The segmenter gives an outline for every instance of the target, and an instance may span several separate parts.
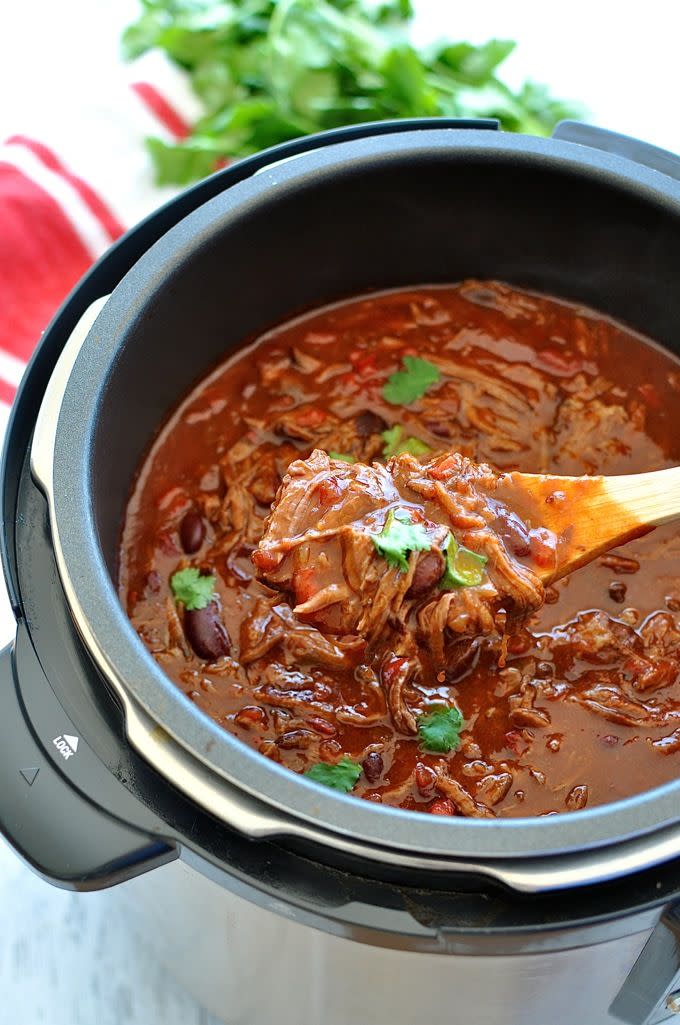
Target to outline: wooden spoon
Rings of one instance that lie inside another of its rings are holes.
[[[543,526],[556,535],[558,542],[555,564],[537,573],[545,584],[550,584],[609,550],[647,533],[655,527],[680,517],[680,466],[653,472],[618,476],[591,476],[575,477],[512,472],[502,475],[497,496],[520,515],[527,525],[533,528]]]

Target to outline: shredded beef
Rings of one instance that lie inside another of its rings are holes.
[[[393,626],[410,624],[438,664],[444,664],[447,645],[453,640],[493,634],[496,629],[496,614],[502,606],[517,621],[541,607],[544,592],[538,576],[511,556],[493,529],[499,512],[491,500],[498,478],[489,468],[457,455],[446,455],[423,465],[410,455],[395,456],[387,465],[340,464],[318,449],[307,459],[291,463],[253,559],[264,581],[293,595],[293,611],[330,632],[359,634],[373,647],[388,638]],[[390,509],[405,509],[412,522],[421,524],[429,542],[429,552],[411,552],[406,570],[384,561],[373,542],[384,526]],[[443,549],[451,533],[461,545],[487,559],[484,579],[479,585],[442,590],[440,584],[444,562]],[[299,601],[302,580],[313,578],[313,593]],[[333,618],[319,621],[315,613],[331,605],[336,606]]]

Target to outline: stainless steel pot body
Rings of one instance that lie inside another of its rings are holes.
[[[447,956],[447,949],[457,945],[442,935],[440,953],[415,952],[363,944],[311,928],[289,914],[277,914],[233,893],[179,861],[120,888],[119,896],[131,921],[175,975],[212,1014],[230,1025],[258,1025],[270,1021],[282,1025],[409,1025],[420,1022],[438,1022],[452,1025],[614,1025],[623,1019],[609,1009],[615,1000],[620,1014],[639,1013],[635,995],[625,984],[631,970],[650,938],[659,913],[630,920],[631,933],[591,945],[528,954],[476,956],[462,953]],[[658,1022],[670,1015],[663,999],[658,1008]]]

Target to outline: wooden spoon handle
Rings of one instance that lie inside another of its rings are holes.
[[[530,527],[544,526],[558,538],[556,562],[540,574],[544,583],[551,583],[613,548],[648,532],[655,526],[680,517],[680,466],[651,473],[607,477],[599,476],[568,477],[511,473],[502,478],[509,506],[519,512]]]
[[[635,517],[640,525],[658,526],[680,517],[680,465],[663,470],[649,473],[606,477],[602,478],[609,500],[624,508],[629,516]]]

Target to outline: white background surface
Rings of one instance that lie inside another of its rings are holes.
[[[511,85],[527,77],[548,83],[556,95],[583,102],[593,122],[680,152],[677,46],[680,8],[676,0],[648,0],[643,4],[573,0],[569,5],[489,0],[482,4],[464,4],[450,0],[420,0],[419,36],[430,37],[440,32],[477,42],[492,36],[516,38],[521,45],[505,66],[504,76]],[[211,1019],[156,965],[151,952],[128,929],[114,893],[75,895],[55,890],[36,878],[0,843],[0,1022],[16,1025],[55,1025],[66,1020],[71,1025],[210,1025]],[[0,140],[11,132],[41,133],[48,125],[51,138],[56,123],[64,136],[78,136],[92,116],[111,119],[111,152],[83,148],[84,164],[75,169],[95,181],[102,162],[116,160],[115,92],[123,86],[117,48],[119,30],[136,12],[134,0],[0,0]],[[5,601],[0,606],[0,642],[5,643],[12,636],[12,621]],[[131,176],[148,174],[144,156],[132,154]],[[134,190],[134,180],[120,183]]]

